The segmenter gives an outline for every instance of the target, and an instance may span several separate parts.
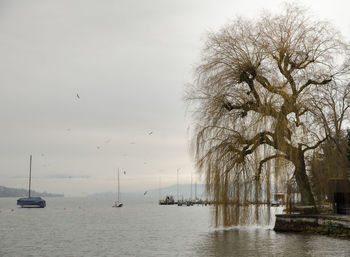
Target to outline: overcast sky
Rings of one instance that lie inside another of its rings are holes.
[[[197,178],[189,149],[190,136],[187,129],[192,125],[190,114],[186,113],[186,104],[183,100],[185,85],[193,81],[193,71],[200,58],[200,52],[207,32],[217,30],[238,15],[253,18],[264,9],[275,11],[279,9],[282,1],[194,0],[147,0],[141,1],[102,0],[96,1],[80,0],[50,0],[34,1],[0,0],[0,185],[27,189],[29,170],[29,155],[33,154],[32,179],[32,189],[64,194],[68,196],[81,196],[98,192],[115,191],[117,168],[127,172],[121,178],[122,191],[141,191],[162,186],[175,185],[179,168],[180,183],[190,183],[190,177]],[[350,32],[349,5],[346,1],[310,1],[302,1],[318,18],[330,20],[349,38]]]

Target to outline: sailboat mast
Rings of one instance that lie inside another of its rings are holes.
[[[31,174],[32,160],[32,155],[30,155],[30,167],[29,182],[29,199],[31,196]]]
[[[118,169],[118,192],[117,199],[119,203],[120,188],[119,177],[119,167]]]
[[[178,176],[179,172],[179,169],[177,169],[177,201],[179,204],[179,174]]]
[[[191,181],[190,194],[190,200],[192,200],[192,172],[191,174]]]
[[[159,200],[161,200],[161,177],[159,177]]]
[[[197,200],[197,180],[195,183],[195,200]]]

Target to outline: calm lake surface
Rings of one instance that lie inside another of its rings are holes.
[[[261,227],[218,229],[212,228],[210,220],[210,207],[198,206],[187,207],[169,206],[160,206],[153,202],[146,202],[134,200],[125,200],[123,208],[112,208],[113,199],[80,198],[46,198],[47,207],[43,209],[24,209],[16,207],[16,198],[0,198],[0,257],[45,256],[173,256],[339,256],[350,256],[350,240],[332,238],[325,236],[282,233],[277,233],[268,227]]]

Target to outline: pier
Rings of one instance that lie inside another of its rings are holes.
[[[185,206],[202,205],[210,205],[211,203],[210,201],[206,200],[199,199],[193,200],[181,200],[175,201],[174,197],[172,196],[166,196],[165,199],[161,200],[159,200],[159,205],[172,205]]]

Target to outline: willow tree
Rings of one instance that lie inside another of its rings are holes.
[[[188,95],[195,110],[196,126],[194,130],[194,152],[198,170],[205,172],[208,193],[212,196],[216,205],[217,214],[220,207],[226,208],[230,204],[259,203],[259,192],[266,192],[265,201],[269,201],[271,189],[268,182],[272,179],[274,184],[294,180],[301,197],[301,204],[316,205],[307,171],[307,155],[318,148],[331,134],[331,127],[325,127],[319,111],[315,106],[325,100],[321,90],[324,86],[345,87],[348,74],[348,47],[338,31],[326,22],[315,20],[308,16],[307,10],[287,4],[282,13],[277,15],[265,13],[256,19],[249,19],[238,18],[217,32],[208,34],[201,61],[196,70],[197,77]],[[233,214],[223,211],[224,224],[228,225],[235,222],[227,216]],[[253,201],[251,194],[256,195]]]

